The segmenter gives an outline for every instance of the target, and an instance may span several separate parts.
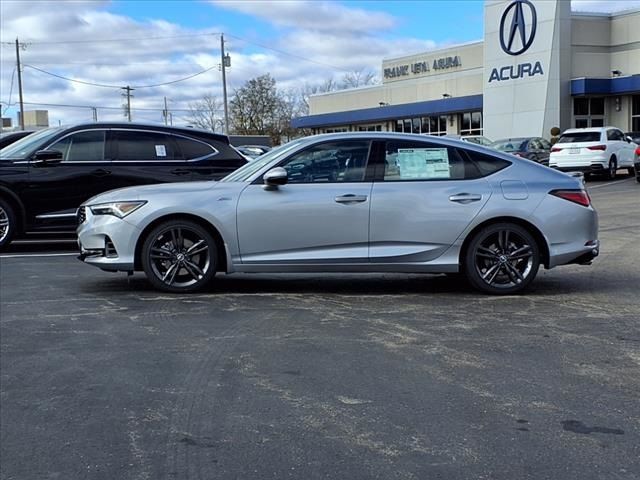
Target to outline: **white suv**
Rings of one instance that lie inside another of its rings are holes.
[[[552,147],[549,160],[549,166],[564,171],[583,171],[586,177],[591,174],[604,174],[610,179],[614,178],[618,169],[623,168],[627,169],[629,173],[633,175],[634,152],[636,145],[618,129],[614,127],[600,127],[596,128],[583,128],[566,130],[560,137],[557,143]]]

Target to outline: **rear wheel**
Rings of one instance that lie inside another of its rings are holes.
[[[510,294],[517,293],[525,289],[534,280],[540,265],[540,257],[539,248],[533,236],[525,229],[518,225],[510,223],[499,223],[487,227],[475,234],[467,250],[465,258],[465,271],[471,284],[480,291],[493,294]]]
[[[215,274],[216,268],[217,252],[215,242],[211,234],[199,224],[188,220],[171,220],[161,224],[152,230],[146,238],[142,248],[142,264],[144,272],[154,287],[163,291],[179,293],[194,292],[202,289],[209,283]]]
[[[634,167],[630,167],[626,170],[628,170],[628,174],[631,176],[635,176],[635,169]]]
[[[0,199],[0,251],[4,250],[9,245],[16,230],[17,225],[15,213],[10,205],[4,199]]]
[[[609,162],[606,177],[610,180],[611,180],[615,179],[617,170],[617,162],[615,158],[616,157],[612,157]]]

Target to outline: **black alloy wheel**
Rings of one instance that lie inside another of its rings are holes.
[[[12,208],[4,199],[0,199],[0,251],[4,250],[10,243],[16,229],[16,218]]]
[[[487,293],[496,294],[510,294],[517,293],[525,289],[534,280],[540,265],[540,257],[539,248],[533,236],[524,228],[518,225],[510,223],[499,223],[487,227],[478,232],[472,239],[465,256],[465,271],[470,282],[477,289]]]
[[[145,274],[154,287],[167,292],[182,293],[198,291],[205,287],[212,279],[216,271],[217,251],[214,239],[208,231],[197,223],[187,220],[170,220],[154,228],[145,239],[142,250],[142,263]]]

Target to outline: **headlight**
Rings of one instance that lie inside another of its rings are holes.
[[[93,215],[112,215],[122,219],[148,202],[144,201],[123,201],[121,202],[113,202],[91,205],[89,207]]]

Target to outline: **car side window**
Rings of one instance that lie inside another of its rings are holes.
[[[116,145],[116,159],[120,161],[165,161],[182,160],[181,156],[178,152],[172,136],[158,132],[136,131],[115,131]]]
[[[176,136],[175,139],[184,159],[187,160],[192,160],[207,157],[219,152],[216,149],[210,145],[201,141]]]
[[[612,129],[607,131],[607,139],[611,141],[618,141],[622,140],[622,136],[618,130]]]
[[[529,141],[529,145],[528,150],[533,152],[538,151],[542,149],[542,146],[538,138],[533,138]]]
[[[105,157],[105,130],[91,130],[72,134],[62,139],[49,147],[49,150],[57,150],[62,152],[64,162],[93,162],[104,161]]]
[[[386,142],[384,165],[384,181],[417,181],[460,180],[478,178],[482,176],[476,165],[461,155],[456,148],[423,142],[399,141]]]
[[[370,144],[368,140],[350,140],[345,141],[332,142],[316,145],[311,148],[295,154],[280,165],[288,172],[288,183],[325,183],[362,182],[365,176]]]

